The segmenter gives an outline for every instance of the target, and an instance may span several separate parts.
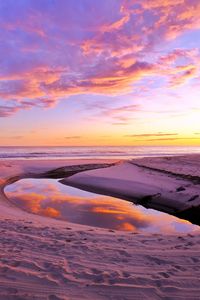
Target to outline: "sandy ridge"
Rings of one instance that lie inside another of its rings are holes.
[[[67,178],[60,180],[61,183],[86,190],[92,192],[96,192],[105,195],[116,197],[133,202],[133,203],[142,205],[147,208],[151,208],[171,214],[190,221],[195,224],[200,225],[200,177],[195,175],[195,176],[185,170],[186,174],[180,174],[177,172],[163,169],[162,162],[156,168],[153,166],[145,165],[145,160],[144,158],[140,164],[140,160],[128,161],[104,169],[92,170],[76,174]],[[175,165],[177,169],[180,167],[181,161],[178,157]],[[196,160],[200,156],[195,156]],[[154,161],[153,157],[150,161]]]

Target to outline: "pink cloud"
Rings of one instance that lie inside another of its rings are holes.
[[[148,133],[140,134],[126,135],[126,137],[140,137],[142,138],[147,137],[151,137],[166,136],[176,136],[179,134],[177,133],[164,133],[158,132],[160,133]]]
[[[150,139],[146,139],[143,141],[150,141],[148,142],[157,141],[168,141],[183,140],[200,140],[200,138],[197,138],[193,137],[195,138],[190,137],[192,138],[188,137],[183,138],[175,137],[170,137],[172,138],[168,137],[170,138],[164,138]]]
[[[47,108],[52,107],[59,101],[71,95],[86,94],[96,94],[119,95],[133,91],[138,83],[151,76],[165,77],[172,87],[187,83],[189,79],[194,79],[199,71],[199,59],[198,42],[197,49],[176,49],[170,48],[170,42],[187,32],[200,28],[200,2],[196,0],[157,0],[131,1],[121,0],[107,3],[107,1],[90,1],[83,7],[71,2],[47,2],[36,5],[34,1],[23,3],[14,2],[11,9],[9,2],[5,3],[4,11],[1,17],[0,28],[1,41],[3,46],[0,50],[0,101],[6,101],[12,104],[5,107],[1,106],[0,116],[9,116],[20,110],[35,107]],[[8,13],[12,8],[13,14]],[[164,84],[165,89],[170,87]]]
[[[177,231],[175,224],[179,226],[186,221],[178,220],[172,216],[155,214],[149,214],[144,211],[140,207],[134,206],[129,202],[114,198],[91,194],[87,197],[70,195],[65,192],[61,192],[58,186],[49,183],[47,184],[40,183],[40,185],[33,186],[29,183],[21,181],[11,186],[6,190],[6,194],[13,203],[30,212],[37,214],[68,221],[74,223],[83,224],[93,226],[109,228],[130,231],[137,231],[152,230],[158,232],[167,233],[171,232],[175,233]]]
[[[197,75],[197,68],[194,66],[192,66],[188,68],[187,67],[185,71],[178,74],[173,77],[172,78],[170,82],[170,86],[173,87],[175,87],[183,84],[190,79],[192,79],[196,77]]]
[[[0,117],[6,117],[10,116],[14,114],[21,109],[19,108],[21,107],[17,107],[13,106],[14,107],[8,106],[0,106]]]
[[[26,110],[30,109],[34,107],[46,108],[50,108],[54,107],[57,101],[58,100],[43,98],[39,98],[41,99],[37,99],[37,101],[32,100],[28,101],[29,100],[13,101],[12,99],[12,105],[0,105],[0,117],[7,117],[11,116],[21,110]]]

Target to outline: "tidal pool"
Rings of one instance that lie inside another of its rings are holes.
[[[184,220],[179,219],[173,216],[150,209],[147,209],[141,206],[137,206],[127,201],[107,196],[103,196],[67,186],[60,183],[55,179],[23,179],[5,187],[5,193],[11,202],[20,207],[30,212],[41,215],[68,221],[74,223],[98,227],[120,230],[140,232],[163,233],[194,232],[200,231],[199,226],[194,225]]]

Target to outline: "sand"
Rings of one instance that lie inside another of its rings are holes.
[[[200,226],[200,177],[198,172],[200,164],[198,155],[193,156],[173,158],[145,159],[122,162],[110,167],[82,172],[61,180],[61,183],[84,189],[88,191],[95,192],[116,197],[130,201],[134,203],[143,205],[147,208],[151,208],[184,218]]]
[[[198,234],[165,235],[157,234],[137,234],[133,232],[126,232],[103,229],[69,223],[51,218],[34,215],[17,208],[7,200],[1,188],[0,199],[0,254],[0,299],[46,299],[50,300],[63,299],[89,299],[93,300],[104,299],[128,300],[137,299],[199,299],[200,291],[200,238]],[[40,173],[64,166],[74,165],[74,161],[30,161],[20,160],[18,161],[0,161],[0,182],[2,187],[13,177],[18,178]],[[77,164],[94,163],[94,161],[76,161]],[[100,170],[82,172],[79,176],[91,172],[100,172]],[[199,156],[192,159],[199,162]],[[107,171],[102,169],[101,173]]]

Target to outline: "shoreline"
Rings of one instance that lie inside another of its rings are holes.
[[[12,172],[8,171],[7,175],[4,179],[0,178],[0,201],[4,200],[6,206],[15,206],[7,197],[4,191],[4,187],[21,179],[30,178],[51,178],[60,179],[59,182],[77,188],[87,191],[126,200],[133,203],[142,205],[146,208],[150,208],[173,215],[179,218],[188,220],[195,224],[199,225],[200,201],[200,191],[199,187],[200,179],[200,155],[195,154],[184,156],[162,157],[153,158],[149,157],[129,160],[124,160],[118,161],[109,159],[105,160],[88,159],[86,160],[81,159],[73,160],[26,160],[16,161],[10,160],[8,165],[7,161],[2,162],[4,166],[9,168],[14,165]],[[159,181],[161,176],[161,183],[164,181],[165,186],[169,185],[168,190],[160,190],[159,185],[155,185],[154,181]],[[178,181],[176,188],[171,186],[172,182],[169,181],[169,176],[171,181]],[[15,168],[21,166],[20,172],[16,172]],[[185,197],[182,202],[176,200]],[[185,190],[187,190],[187,194],[185,196]],[[174,191],[176,193],[174,198]]]
[[[150,208],[164,212],[189,221],[200,226],[200,221],[199,217],[200,213],[200,155],[195,155],[191,156],[154,158],[146,158],[135,160],[125,161],[105,169],[93,170],[88,171],[65,178],[59,181],[62,183],[91,192],[111,196],[129,201],[143,206],[146,208]]]

